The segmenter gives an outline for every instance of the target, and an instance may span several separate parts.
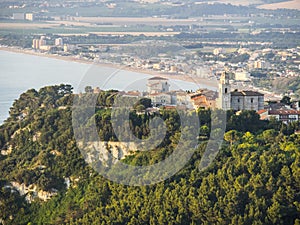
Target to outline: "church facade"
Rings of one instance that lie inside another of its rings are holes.
[[[231,108],[238,111],[243,110],[253,110],[258,111],[264,109],[264,95],[258,92],[250,91],[234,91],[232,92],[231,93]]]
[[[242,91],[234,90],[236,91],[231,91],[231,86],[229,80],[229,75],[224,72],[221,76],[219,84],[219,89],[218,108],[225,110],[229,110],[232,109],[237,111],[246,110],[253,110],[258,111],[264,109],[264,95],[261,93],[253,91]]]

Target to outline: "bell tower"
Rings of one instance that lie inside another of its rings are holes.
[[[229,75],[225,72],[223,72],[220,79],[219,86],[219,99],[218,97],[219,103],[219,108],[225,110],[230,110],[231,108],[231,86],[229,82]]]

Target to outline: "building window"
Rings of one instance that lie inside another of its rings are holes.
[[[226,95],[228,91],[226,87],[225,89],[225,93]]]
[[[240,99],[238,99],[238,104],[240,101]]]
[[[252,97],[251,99],[251,103],[253,103],[254,99]]]

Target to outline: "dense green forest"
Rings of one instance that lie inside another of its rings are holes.
[[[274,121],[261,121],[255,111],[244,111],[237,115],[232,111],[227,111],[227,128],[221,150],[211,165],[205,170],[199,171],[198,167],[210,135],[212,111],[200,109],[197,113],[200,123],[198,147],[186,166],[175,175],[168,179],[157,184],[137,187],[118,184],[108,180],[94,171],[84,160],[76,144],[72,127],[72,104],[75,96],[70,85],[56,85],[42,88],[38,91],[31,89],[24,93],[14,103],[10,111],[10,116],[0,128],[0,149],[8,154],[0,154],[0,224],[208,224],[300,224],[300,135],[294,132],[300,128],[299,122],[287,125]],[[168,128],[164,141],[152,152],[138,152],[123,159],[125,163],[137,166],[154,164],[168,156],[173,150],[180,127],[180,120],[176,111],[163,108],[155,114],[142,113],[149,104],[149,100],[141,99],[130,113],[130,124],[132,132],[141,139],[146,138],[149,133],[148,120],[156,115],[164,120]],[[118,92],[111,90],[101,92],[97,97],[95,113],[91,119],[95,119],[100,139],[107,141],[117,141],[111,125],[111,109]],[[28,202],[29,193],[22,195],[11,186],[12,182],[28,185],[35,185],[37,190],[50,191],[56,190],[56,195],[46,202],[33,196]],[[81,96],[82,100],[91,97],[92,93],[86,93]],[[65,181],[68,177],[70,184]]]

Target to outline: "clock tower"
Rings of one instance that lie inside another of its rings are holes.
[[[226,110],[230,110],[231,108],[231,86],[229,82],[229,75],[225,72],[223,72],[220,79],[219,86],[219,96],[218,100],[219,102],[218,107],[221,109]]]

